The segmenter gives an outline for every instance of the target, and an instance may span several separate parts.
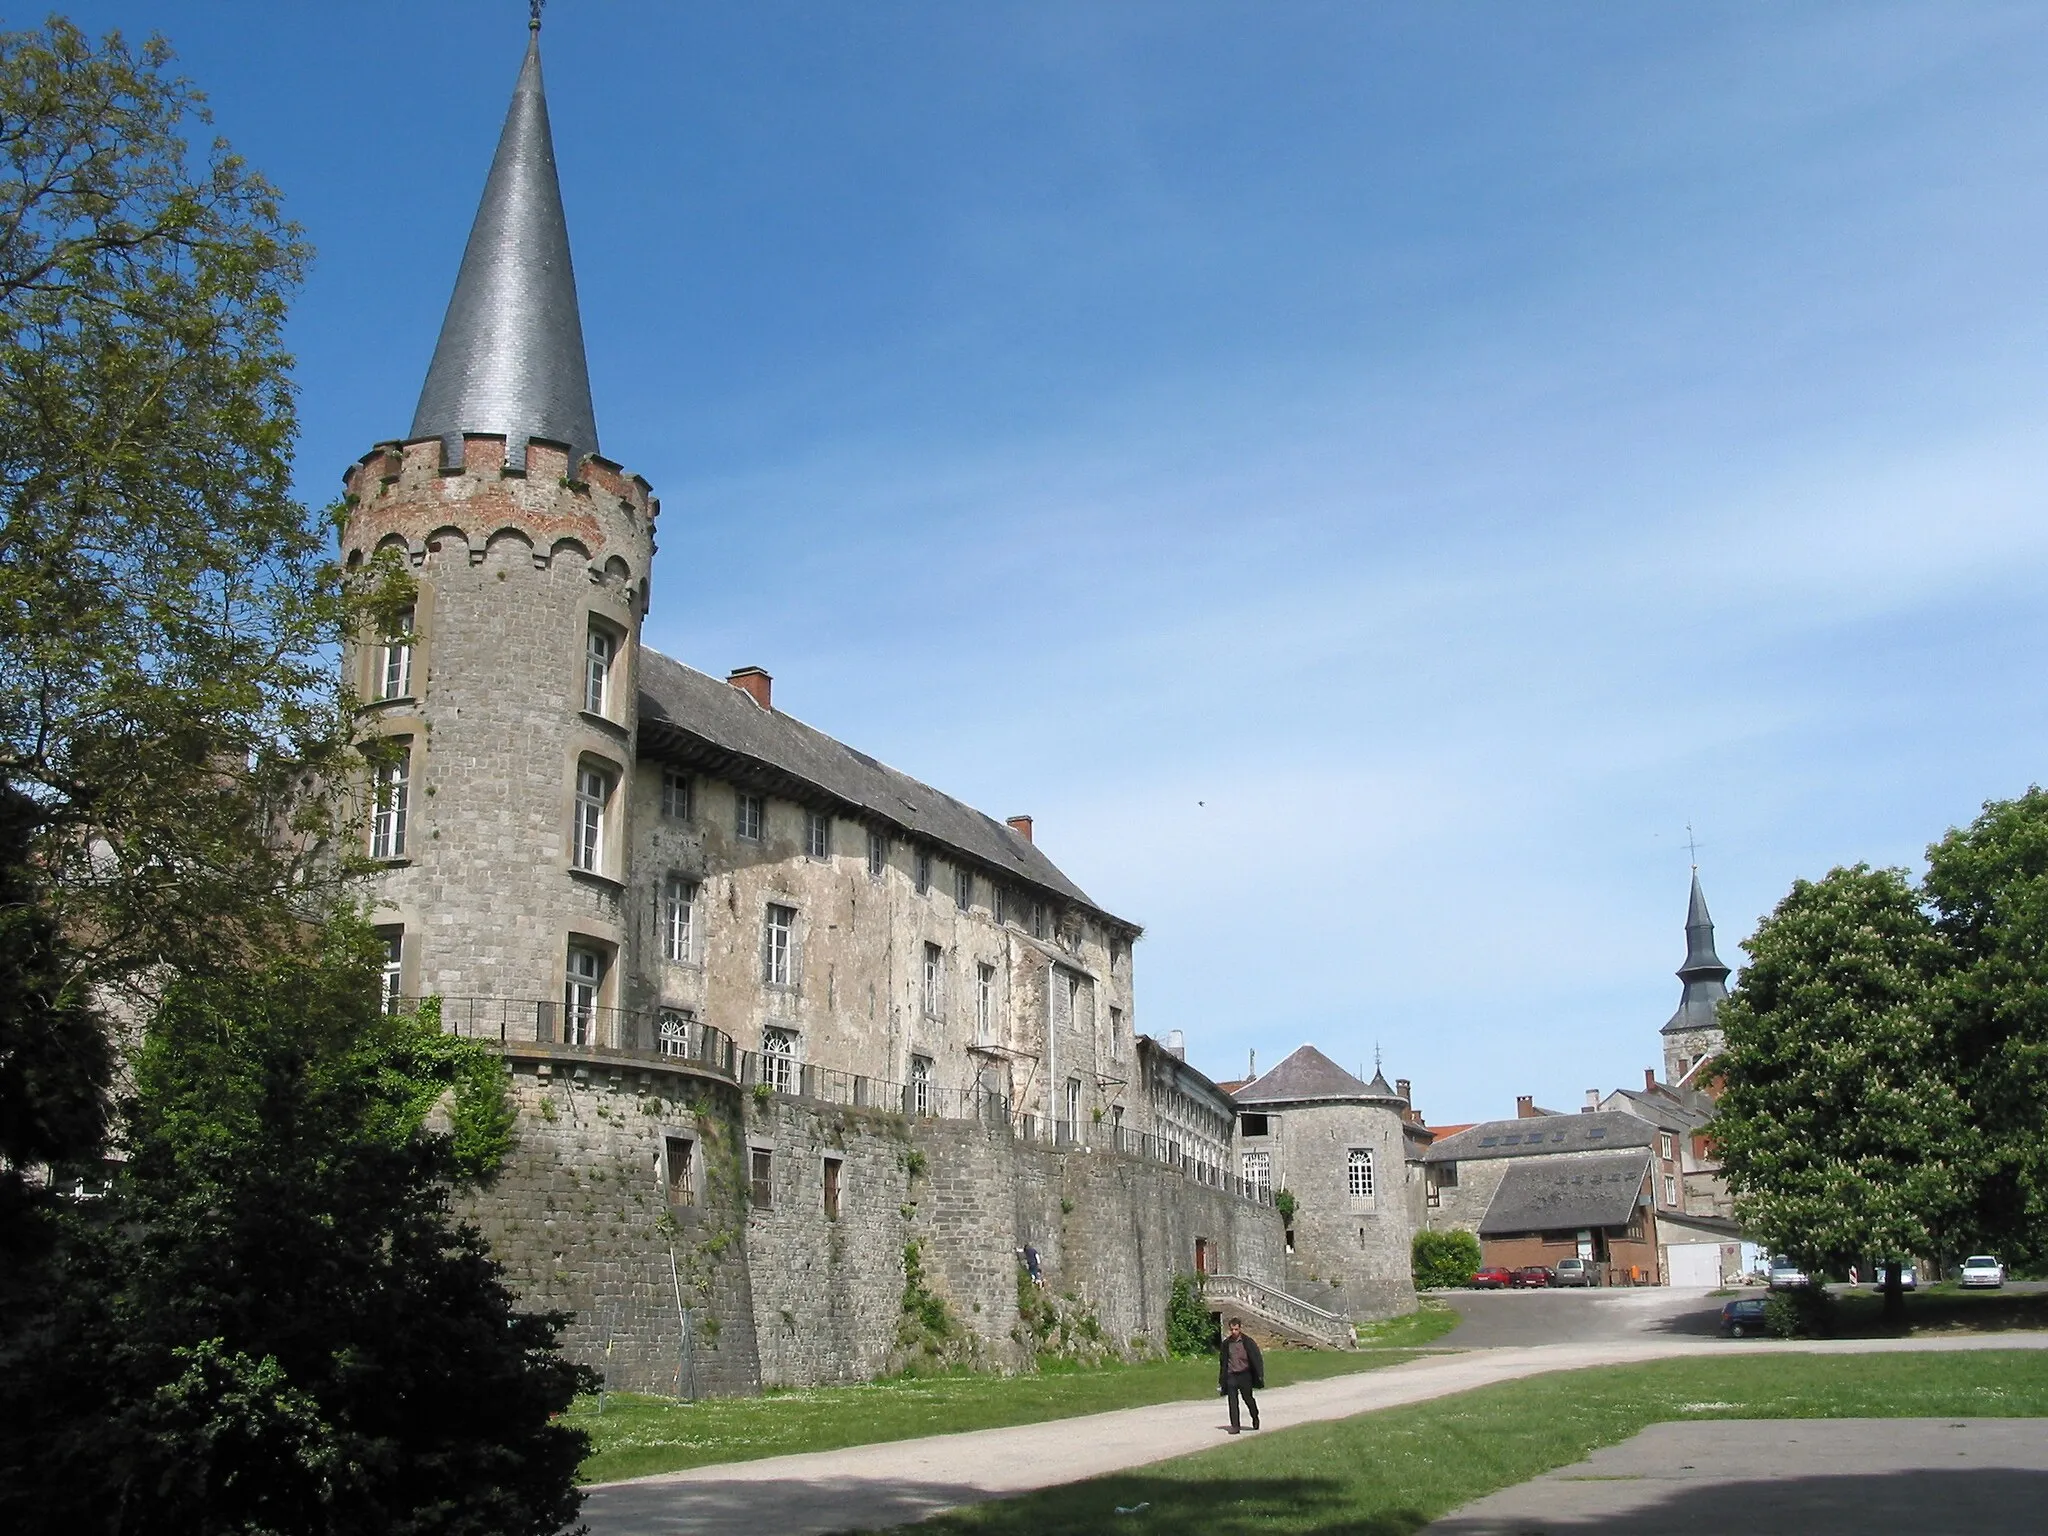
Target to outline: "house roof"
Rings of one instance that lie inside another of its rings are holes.
[[[1686,1090],[1688,1096],[1695,1095],[1704,1102],[1692,1103],[1660,1093],[1652,1093],[1636,1089],[1620,1089],[1608,1097],[1627,1101],[1632,1108],[1618,1108],[1613,1112],[1635,1114],[1663,1128],[1687,1131],[1698,1129],[1711,1121],[1714,1111],[1711,1101],[1696,1090]]]
[[[1541,1157],[1554,1154],[1596,1152],[1618,1147],[1648,1147],[1658,1133],[1656,1127],[1635,1115],[1619,1111],[1603,1111],[1484,1122],[1435,1142],[1425,1154],[1425,1162],[1440,1163],[1504,1157]]]
[[[971,860],[985,874],[1030,885],[1090,909],[1136,936],[1138,926],[1107,912],[1067,877],[1032,842],[1000,821],[851,747],[780,710],[762,707],[738,688],[644,647],[639,654],[639,723],[642,748],[663,759],[698,768],[805,803],[827,804],[850,817],[925,838]]]
[[[1299,1102],[1382,1099],[1393,1104],[1403,1102],[1380,1075],[1369,1086],[1311,1045],[1304,1044],[1262,1075],[1233,1092],[1240,1105],[1252,1106]]]
[[[1528,1160],[1508,1169],[1478,1227],[1481,1236],[1538,1231],[1572,1230],[1626,1225],[1634,1213],[1651,1162],[1646,1150],[1634,1150],[1595,1157]]]

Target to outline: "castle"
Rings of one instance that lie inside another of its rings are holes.
[[[574,1310],[568,1346],[620,1388],[707,1393],[866,1378],[922,1359],[1019,1367],[1048,1350],[1086,1356],[1158,1349],[1174,1276],[1190,1272],[1276,1334],[1348,1344],[1349,1321],[1412,1308],[1407,1255],[1421,1202],[1420,1147],[1405,1093],[1300,1052],[1241,1092],[1258,1130],[1240,1135],[1240,1102],[1138,1026],[1132,953],[1142,929],[1079,890],[1034,843],[1029,817],[998,821],[778,711],[765,670],[705,675],[641,645],[660,507],[648,483],[601,455],[542,82],[536,23],[410,432],[378,445],[349,471],[342,557],[351,569],[395,558],[417,584],[412,610],[346,654],[365,733],[384,740],[365,832],[390,1003],[437,998],[445,1027],[489,1042],[507,1059],[519,1139],[503,1175],[468,1207],[528,1303]]]

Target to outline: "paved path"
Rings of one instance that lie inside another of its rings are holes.
[[[1460,1327],[1443,1342],[1463,1349],[1529,1346],[1550,1343],[1590,1343],[1660,1337],[1714,1337],[1718,1334],[1720,1308],[1727,1298],[1699,1288],[1642,1287],[1438,1292],[1434,1296],[1460,1313]]]
[[[1717,1536],[1736,1531],[1784,1531],[1809,1536],[1950,1536],[1957,1532],[2003,1533],[2042,1529],[2048,1502],[2048,1436],[2034,1419],[1732,1420],[1656,1424],[1624,1443],[1596,1451],[1588,1459],[1476,1501],[1426,1528],[1422,1536],[1532,1536],[1569,1532],[1576,1536]]]
[[[1007,1497],[1141,1466],[1223,1444],[1221,1402],[1205,1399],[1032,1424],[707,1467],[593,1487],[583,1512],[595,1536],[814,1536],[827,1532],[884,1529],[960,1505]],[[1274,1390],[1260,1399],[1268,1427],[1343,1418],[1551,1371],[1702,1355],[1791,1352],[1876,1353],[2048,1347],[2048,1332],[1822,1343],[1728,1342],[1652,1337],[1630,1341],[1476,1350]]]

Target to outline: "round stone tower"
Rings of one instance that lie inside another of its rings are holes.
[[[646,483],[599,456],[566,227],[551,145],[535,30],[521,73],[409,437],[376,447],[350,470],[342,555],[351,568],[394,550],[418,584],[413,615],[390,636],[365,636],[349,657],[365,729],[401,748],[379,778],[364,833],[387,950],[386,988],[392,996],[443,995],[451,1023],[513,1038],[620,1045],[614,1012],[627,932],[622,917],[636,729],[636,658],[659,508]]]

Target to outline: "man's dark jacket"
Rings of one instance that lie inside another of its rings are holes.
[[[1265,1386],[1262,1354],[1257,1342],[1248,1334],[1244,1334],[1240,1341],[1245,1346],[1249,1376],[1254,1390],[1263,1390]],[[1231,1341],[1226,1333],[1223,1339],[1219,1360],[1219,1393],[1227,1388],[1228,1366]]]

